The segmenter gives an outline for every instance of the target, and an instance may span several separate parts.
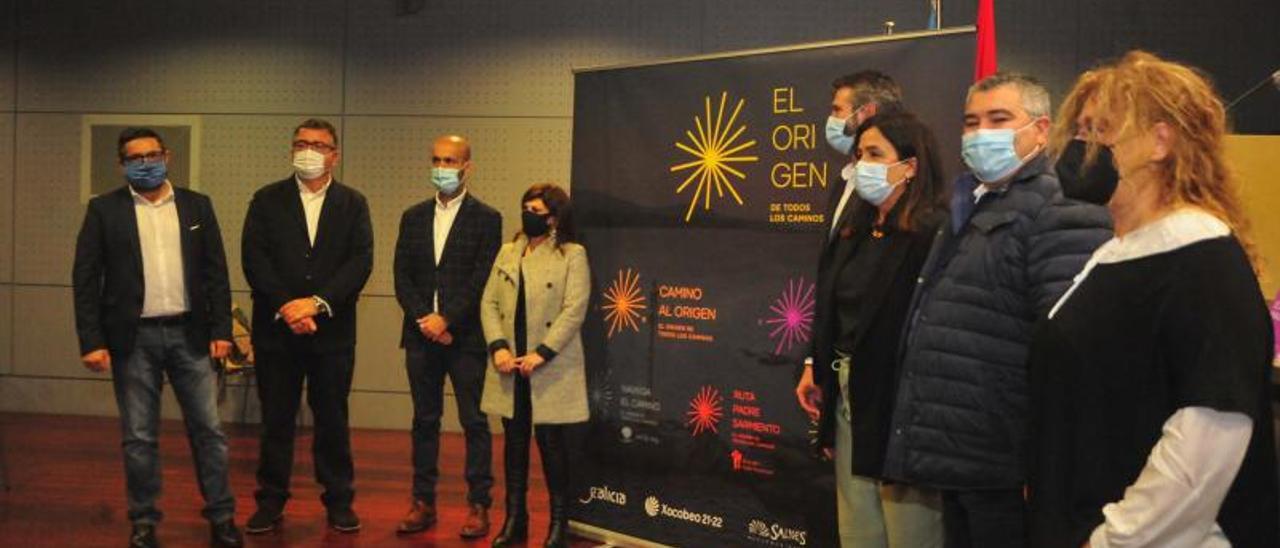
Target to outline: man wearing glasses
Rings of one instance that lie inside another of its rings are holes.
[[[312,450],[316,479],[324,488],[321,499],[327,510],[328,524],[338,532],[358,532],[361,523],[351,507],[354,496],[347,400],[353,377],[357,299],[372,269],[372,231],[368,204],[362,193],[333,179],[332,170],[341,157],[335,128],[323,119],[308,119],[294,129],[292,147],[294,175],[257,190],[249,206],[242,234],[242,266],[254,300],[252,340],[255,350],[258,393],[262,408],[262,428],[256,494],[257,509],[245,528],[250,533],[265,533],[278,527],[289,492],[296,418],[305,381],[308,402],[315,420]]]
[[[215,372],[210,359],[224,358],[231,348],[230,293],[221,232],[209,197],[171,184],[166,174],[170,155],[158,133],[142,127],[123,130],[118,141],[118,156],[127,186],[90,200],[78,238],[73,270],[74,303],[81,358],[86,368],[96,373],[111,371],[122,430],[131,547],[157,547],[155,528],[163,516],[155,504],[161,489],[158,425],[163,378],[167,376],[182,410],[205,505],[202,514],[211,524],[211,541],[216,546],[241,546],[244,540],[234,524],[234,498],[229,488],[227,440],[219,426]]]

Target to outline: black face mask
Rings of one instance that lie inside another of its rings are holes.
[[[1084,165],[1088,142],[1076,139],[1071,141],[1063,152],[1055,167],[1063,192],[1066,197],[1105,206],[1114,194],[1119,178],[1113,163],[1111,150],[1107,147],[1100,147],[1097,156],[1089,166]]]
[[[531,238],[539,237],[548,233],[550,229],[548,222],[549,215],[545,214],[540,214],[528,211],[523,211],[521,219],[522,223],[522,230],[525,235]]]

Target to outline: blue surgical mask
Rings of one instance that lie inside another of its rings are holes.
[[[855,190],[861,198],[875,206],[879,206],[885,202],[897,186],[906,182],[906,178],[895,183],[888,182],[888,169],[908,160],[903,160],[892,164],[873,163],[866,161],[859,161],[855,166]]]
[[[160,187],[165,181],[167,177],[167,164],[161,161],[147,163],[141,160],[136,160],[125,165],[125,178],[129,185],[138,191],[150,191]]]
[[[1015,142],[1016,134],[1033,125],[1035,120],[1016,130],[1007,128],[999,129],[981,129],[965,134],[962,138],[962,154],[964,161],[978,180],[985,183],[991,183],[1000,181],[1016,172],[1029,158],[1039,151],[1039,147],[1026,158],[1019,157],[1016,151]]]
[[[433,167],[431,171],[431,182],[442,194],[449,195],[455,193],[461,184],[461,171],[456,168],[451,168]]]
[[[845,135],[846,119],[838,118],[834,116],[829,116],[825,129],[827,141],[832,148],[843,155],[847,155],[851,152],[854,142],[854,138],[849,135]]]

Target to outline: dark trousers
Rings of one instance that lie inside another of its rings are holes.
[[[259,488],[255,495],[259,506],[282,507],[289,496],[297,413],[305,380],[307,401],[314,417],[312,452],[316,480],[326,489],[320,498],[327,508],[341,508],[350,506],[354,497],[353,483],[354,477],[348,422],[348,400],[354,368],[354,348],[330,352],[321,352],[305,348],[293,348],[286,351],[259,349],[256,353],[256,373],[262,412],[262,430],[257,477]]]
[[[161,520],[162,514],[155,504],[161,490],[162,476],[158,444],[161,398],[163,379],[167,376],[181,408],[201,494],[205,500],[204,517],[215,524],[233,518],[235,502],[229,486],[227,440],[220,428],[216,394],[216,376],[206,348],[191,348],[182,325],[139,326],[134,348],[128,356],[114,356],[112,381],[121,421],[129,520],[136,523],[154,523]]]
[[[542,460],[544,476],[552,501],[568,492],[568,473],[569,449],[565,434],[567,426],[556,424],[540,424],[534,427],[531,418],[531,389],[529,379],[514,373],[514,400],[513,417],[509,419],[503,418],[505,467],[507,471],[507,495],[518,495],[522,500],[527,490],[527,472],[529,464],[529,435],[534,434]]]
[[[1010,490],[942,491],[945,548],[1020,548],[1028,546],[1026,525],[1027,515],[1026,503],[1021,489]]]
[[[430,504],[435,504],[435,490],[439,475],[439,438],[444,396],[444,381],[447,374],[453,388],[459,419],[464,431],[466,448],[465,475],[468,486],[468,503],[489,507],[492,501],[490,492],[493,484],[492,467],[492,441],[487,418],[479,409],[487,362],[483,350],[475,352],[434,344],[406,348],[406,365],[414,408],[412,431],[412,457],[414,468],[412,493],[414,498]]]

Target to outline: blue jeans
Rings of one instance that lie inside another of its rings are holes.
[[[196,474],[205,505],[202,515],[213,524],[232,519],[234,515],[234,498],[229,488],[227,439],[220,428],[216,397],[215,374],[206,349],[191,349],[181,325],[139,326],[133,351],[127,357],[113,362],[113,384],[121,419],[129,520],[134,523],[156,523],[163,517],[155,504],[161,490],[161,468],[158,447],[160,407],[163,378],[167,375],[183,413],[188,440],[194,459]]]

